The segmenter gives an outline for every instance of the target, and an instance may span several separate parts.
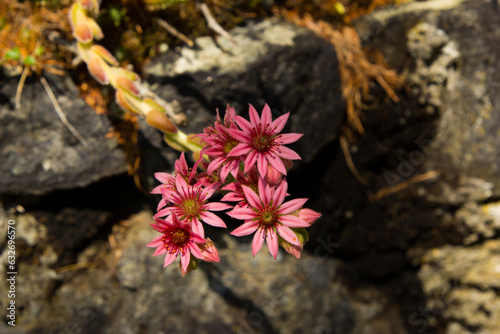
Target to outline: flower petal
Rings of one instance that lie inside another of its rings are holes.
[[[275,151],[278,156],[285,159],[292,160],[301,160],[301,158],[296,152],[285,146],[279,146]]]
[[[250,205],[260,210],[262,209],[262,206],[261,201],[258,195],[250,188],[246,186],[242,185],[242,189],[245,196],[245,197]]]
[[[250,208],[246,207],[235,207],[233,210],[226,213],[227,214],[231,217],[236,219],[247,220],[256,218],[257,216],[256,212]]]
[[[215,202],[211,202],[213,203],[207,203],[206,206],[207,210],[212,211],[220,211],[233,208],[234,207],[230,205],[225,203]]]
[[[255,127],[259,126],[259,125],[261,122],[261,120],[255,108],[251,105],[249,105],[249,113],[250,123]]]
[[[257,165],[259,173],[262,177],[265,177],[267,173],[268,167],[268,162],[266,158],[262,153],[258,153],[257,156]]]
[[[272,115],[270,107],[269,108],[268,104],[265,104],[265,105],[262,112],[261,118],[262,128],[265,128],[271,125],[272,119]]]
[[[270,253],[275,259],[277,258],[279,245],[278,244],[278,238],[276,232],[272,227],[267,230],[266,241]]]
[[[155,237],[152,241],[145,245],[148,247],[157,247],[165,245],[163,243],[162,237],[163,239],[163,235],[158,235],[160,236]]]
[[[297,199],[294,199],[284,203],[279,207],[279,214],[288,214],[293,212],[303,207],[304,203],[305,204],[308,199],[306,198],[301,198]]]
[[[165,184],[166,183],[168,183],[170,179],[171,179],[175,178],[170,174],[169,173],[157,172],[158,173],[154,173],[155,178],[159,181]]]
[[[196,218],[192,221],[191,227],[193,234],[194,234],[202,238],[205,236],[203,227],[201,222]]]
[[[200,214],[202,220],[206,223],[212,226],[227,228],[227,227],[223,220],[216,215],[210,212],[205,211]]]
[[[204,257],[199,247],[199,246],[194,243],[190,243],[189,246],[188,246],[192,254],[199,259],[204,259]]]
[[[245,155],[252,150],[252,147],[248,144],[245,142],[241,142],[230,151],[227,155],[229,157]]]
[[[283,145],[284,144],[288,144],[292,143],[296,141],[303,136],[303,134],[295,133],[288,133],[284,134],[281,134],[276,137],[275,142]]]
[[[275,134],[281,132],[285,125],[288,119],[290,112],[287,113],[279,117],[275,120],[273,122],[271,126]]]
[[[177,257],[178,252],[173,253],[171,252],[167,252],[167,253],[164,260],[164,264],[163,268],[164,268],[171,264]]]
[[[184,250],[182,251],[181,252],[181,263],[183,271],[184,272],[186,272],[188,266],[190,261],[191,254],[189,251],[185,250]]]
[[[287,193],[288,184],[287,184],[286,180],[283,179],[277,188],[274,194],[273,199],[273,203],[275,206],[276,207],[280,206],[282,204]]]
[[[289,227],[294,227],[292,228],[299,227],[309,227],[310,225],[302,219],[296,216],[290,215],[285,215],[278,218],[278,220],[283,224]]]
[[[265,237],[264,228],[262,227],[258,229],[254,236],[252,243],[252,253],[254,257],[259,252],[262,247]]]
[[[275,226],[279,235],[285,240],[292,244],[297,246],[301,246],[301,242],[298,239],[297,235],[288,227],[284,225],[280,224],[276,224]]]
[[[244,173],[248,173],[253,167],[258,158],[258,152],[255,150],[251,150],[248,154],[247,158],[246,158],[244,163],[245,167],[244,169]]]
[[[236,236],[245,236],[253,233],[254,232],[259,228],[260,224],[256,221],[251,220],[246,222],[231,232],[230,234]]]
[[[241,129],[243,134],[249,134],[252,130],[254,127],[249,121],[242,117],[238,115],[235,117],[235,121],[236,123]],[[232,130],[234,129],[228,129],[228,131],[232,137]]]
[[[279,172],[285,175],[287,174],[285,165],[284,165],[282,160],[275,154],[267,154],[266,157],[267,161]]]
[[[166,248],[162,245],[163,246],[158,247],[152,255],[152,256],[156,256],[164,254],[167,252]]]

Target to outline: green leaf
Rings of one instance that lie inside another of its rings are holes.
[[[36,59],[32,56],[30,55],[26,57],[23,62],[25,65],[32,66],[36,65]]]
[[[18,47],[16,47],[10,50],[5,53],[5,60],[19,60],[21,56],[20,52]]]

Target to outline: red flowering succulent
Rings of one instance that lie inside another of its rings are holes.
[[[288,119],[289,112],[273,121],[270,107],[266,104],[260,117],[255,109],[250,105],[249,115],[250,121],[236,115],[235,110],[227,106],[224,120],[217,114],[215,123],[205,129],[203,134],[197,135],[205,146],[197,155],[201,158],[195,164],[192,170],[188,168],[184,152],[176,163],[174,174],[156,172],[155,176],[162,184],[153,189],[152,193],[162,195],[155,218],[156,224],[151,225],[162,234],[147,245],[158,248],[153,255],[167,254],[164,263],[165,267],[174,261],[177,255],[181,254],[181,271],[183,275],[195,268],[199,260],[214,262],[219,262],[220,258],[214,243],[205,236],[202,222],[214,226],[226,228],[224,221],[212,212],[233,209],[225,213],[233,218],[243,220],[243,224],[232,231],[231,235],[242,236],[254,233],[252,245],[252,252],[255,257],[265,241],[272,256],[277,257],[280,245],[289,253],[298,258],[307,239],[306,229],[322,215],[303,206],[308,199],[303,198],[286,201],[288,184],[285,177],[294,160],[301,159],[299,155],[284,145],[293,143],[303,135],[294,133],[280,134]],[[225,193],[221,200],[227,202],[238,202],[233,206],[226,203],[208,201],[217,190]],[[205,169],[198,175],[197,168]]]

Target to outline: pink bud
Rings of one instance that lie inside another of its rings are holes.
[[[312,225],[315,221],[321,217],[321,214],[310,209],[305,208],[298,210],[298,217],[302,219],[307,223],[310,225]]]
[[[93,37],[93,35],[90,26],[85,23],[80,23],[82,24],[77,25],[73,33],[74,37],[81,43],[86,44],[92,41]]]
[[[94,45],[90,48],[91,52],[92,52],[99,56],[103,59],[109,64],[114,66],[118,66],[119,64],[115,57],[105,48],[99,45]]]
[[[131,94],[138,96],[140,92],[139,91],[134,83],[129,79],[125,77],[120,77],[116,78],[116,85],[120,88],[126,91]]]
[[[207,240],[204,244],[200,245],[199,246],[203,255],[203,260],[209,262],[219,262],[220,258],[217,250],[214,243],[208,237]]]
[[[269,184],[271,186],[275,187],[279,185],[282,179],[283,174],[281,173],[269,164],[268,165],[268,170],[266,176],[266,180]]]
[[[170,119],[163,113],[155,109],[150,111],[146,114],[146,122],[150,125],[164,132],[169,133],[174,133],[178,132],[176,127]]]
[[[89,56],[88,69],[90,73],[100,84],[104,85],[109,83],[109,78],[106,72],[105,67],[106,66],[107,68],[107,66],[101,58],[93,53],[89,53]]]

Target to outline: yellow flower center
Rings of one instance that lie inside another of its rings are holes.
[[[194,199],[188,199],[183,202],[183,206],[184,212],[186,216],[194,216],[198,214],[200,209],[198,201],[197,201]]]
[[[171,239],[172,243],[177,244],[183,244],[187,242],[189,238],[189,234],[184,230],[179,229],[179,230],[176,231],[171,233]]]

